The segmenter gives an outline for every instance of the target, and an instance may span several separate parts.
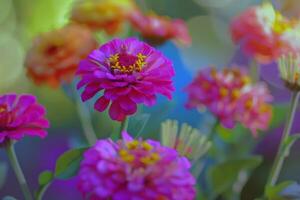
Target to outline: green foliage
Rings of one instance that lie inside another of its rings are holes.
[[[78,149],[73,149],[66,152],[59,157],[56,162],[55,173],[55,178],[62,179],[68,179],[76,175],[77,172],[79,168],[81,160],[83,159],[83,154],[86,150],[88,148],[80,148]]]
[[[286,181],[284,182],[283,182],[275,186],[269,187],[266,189],[266,196],[268,200],[284,200],[286,199],[279,194],[286,188],[291,185],[295,183],[296,182],[290,181]]]
[[[53,172],[46,170],[47,171],[42,171],[44,172],[40,173],[38,180],[40,186],[41,184],[41,186],[49,184],[53,179],[54,177]]]
[[[150,114],[144,113],[140,113],[142,114],[138,114],[130,118],[129,127],[129,132],[131,133],[135,133],[135,137],[137,137],[141,134],[144,129],[150,118]]]
[[[209,174],[210,181],[213,188],[214,194],[216,197],[229,191],[232,191],[232,188],[234,184],[237,180],[239,173],[243,171],[250,171],[254,169],[262,162],[262,158],[259,156],[251,156],[251,157],[239,159],[233,159],[227,160],[217,165],[212,167]]]
[[[276,105],[277,104],[273,105],[273,114],[271,122],[269,128],[270,126],[270,129],[276,128],[280,126],[285,120],[286,118],[286,114],[288,107],[288,105],[286,104],[278,104]]]

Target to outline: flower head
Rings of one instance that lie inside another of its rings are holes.
[[[187,27],[184,21],[180,19],[175,19],[173,20],[165,16],[160,16],[152,13],[148,15],[144,15],[139,11],[137,10],[131,14],[130,20],[132,24],[141,34],[144,38],[152,44],[159,44],[163,43],[168,40],[173,39],[185,45],[191,44],[191,38]]]
[[[295,20],[289,19],[285,17],[279,12],[274,9],[272,5],[268,3],[265,3],[260,6],[251,7],[246,10],[240,15],[234,18],[231,24],[231,34],[233,39],[235,43],[240,43],[244,52],[253,57],[258,61],[262,63],[268,63],[276,59],[288,50],[292,50],[297,51],[300,46],[300,34],[297,27],[299,23]]]
[[[42,138],[48,134],[44,129],[49,127],[49,123],[45,116],[45,111],[44,107],[37,103],[36,99],[34,96],[27,94],[15,95],[17,94],[6,94],[4,95],[0,95],[0,144],[2,144],[8,140],[18,140],[22,139],[25,135],[32,136],[38,136]]]
[[[293,91],[300,91],[300,60],[299,56],[294,55],[290,54],[291,55],[284,55],[279,59],[278,64],[281,78],[284,82],[287,88],[288,88]]]
[[[186,158],[179,155],[174,149],[162,146],[160,143],[152,140],[133,140],[127,133],[123,132],[123,140],[115,142],[109,139],[104,140],[100,140],[91,148],[85,152],[83,161],[82,161],[79,173],[79,189],[86,198],[97,200],[113,199],[115,200],[120,199],[124,200],[139,199],[149,200],[158,199],[191,200],[195,198],[195,178],[189,173],[190,163]]]
[[[162,145],[170,147],[176,149],[181,155],[186,157],[194,161],[197,161],[207,152],[211,145],[211,142],[208,141],[205,135],[201,134],[198,130],[193,128],[187,124],[185,124],[185,123],[181,125],[180,130],[179,128],[178,121],[174,120],[167,120],[161,124],[161,141]]]
[[[71,17],[71,21],[84,25],[88,27],[93,30],[105,30],[108,34],[112,34],[117,33],[120,29],[123,23],[128,17],[131,12],[136,9],[133,0],[80,0],[75,3],[72,12]]]
[[[266,129],[271,118],[270,114],[266,115],[267,117],[262,120],[257,119],[257,121],[251,119],[257,123],[261,122],[262,124],[253,125],[252,123],[241,116],[242,112],[239,105],[245,105],[246,99],[250,98],[252,104],[248,111],[252,112],[251,117],[256,113],[262,114],[262,111],[269,111],[269,109],[254,110],[263,107],[269,107],[267,103],[271,100],[270,94],[265,86],[260,84],[255,85],[251,84],[251,80],[244,70],[236,68],[226,68],[219,71],[213,68],[209,68],[201,71],[199,73],[190,85],[187,86],[186,91],[188,93],[189,99],[187,106],[189,108],[205,107],[216,116],[223,126],[227,128],[233,128],[236,122],[240,122],[245,126],[251,129],[252,133],[256,135],[256,129]],[[256,88],[260,92],[255,92]]]
[[[109,111],[110,117],[114,120],[123,121],[127,115],[131,115],[135,113],[137,109],[137,104],[143,103],[147,106],[151,106],[155,104],[156,100],[156,94],[159,93],[171,99],[173,90],[174,90],[171,79],[174,75],[174,70],[171,61],[169,60],[159,52],[150,46],[133,38],[127,39],[115,39],[103,45],[98,49],[92,52],[89,57],[81,62],[77,74],[81,76],[81,80],[78,84],[78,89],[84,86],[84,90],[81,96],[84,102],[102,91],[103,91],[94,106],[100,113],[109,107]]]
[[[256,130],[267,130],[269,125],[272,118],[272,107],[269,103],[273,98],[265,85],[262,83],[252,87],[242,95],[237,103],[237,105],[235,117],[236,121],[240,122],[243,126],[249,128],[255,137],[258,135]]]
[[[25,65],[27,67],[27,71],[28,75],[32,78],[35,83],[40,84],[46,84],[52,87],[58,87],[61,82],[66,82],[71,81],[79,64],[80,60],[87,56],[93,49],[97,47],[97,42],[92,36],[91,32],[83,27],[76,25],[69,25],[60,29],[45,33],[39,36],[35,39],[31,48],[30,48],[26,58]]]

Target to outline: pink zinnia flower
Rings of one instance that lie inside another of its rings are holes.
[[[230,29],[233,40],[236,43],[240,43],[242,48],[246,54],[252,56],[261,63],[268,63],[276,59],[283,54],[282,53],[292,49],[296,50],[300,45],[294,49],[295,44],[295,40],[290,39],[295,37],[295,35],[298,35],[298,42],[300,33],[297,34],[297,29],[295,21],[287,19],[274,9],[272,5],[268,3],[265,3],[260,6],[254,6],[247,9],[239,15],[233,19],[231,25]]]
[[[223,126],[227,128],[233,128],[237,122],[241,122],[246,127],[250,128],[253,134],[256,135],[256,130],[259,129],[265,130],[267,128],[271,118],[271,109],[264,109],[271,106],[266,103],[271,100],[271,96],[265,86],[260,84],[254,85],[251,84],[251,79],[244,70],[236,68],[229,68],[217,71],[216,69],[212,68],[201,70],[197,76],[189,86],[185,89],[188,94],[189,98],[187,105],[188,108],[199,108],[204,107],[214,114]],[[248,108],[247,113],[252,116],[256,115],[256,119],[247,120],[246,115],[242,116],[246,111],[246,107]],[[251,107],[244,106],[251,101]],[[256,90],[260,92],[255,93]],[[264,118],[260,115],[266,116]],[[268,113],[263,113],[265,111]]]
[[[132,38],[128,39],[115,39],[103,45],[98,49],[92,52],[89,57],[81,62],[78,70],[77,75],[81,76],[81,80],[78,84],[78,89],[84,87],[84,90],[81,96],[83,101],[88,100],[98,93],[101,94],[94,106],[100,113],[109,107],[109,111],[110,117],[114,120],[123,121],[127,115],[131,115],[135,113],[137,109],[137,104],[143,103],[147,106],[151,106],[155,104],[156,100],[156,94],[160,93],[171,100],[174,89],[171,78],[175,75],[172,63],[158,51],[145,43],[141,42]]]
[[[246,127],[249,128],[255,137],[257,136],[257,130],[267,130],[272,117],[272,107],[269,103],[273,98],[264,84],[260,84],[253,87],[248,91],[246,92],[240,97],[238,102],[235,116],[236,120]]]
[[[31,136],[38,136],[42,138],[46,136],[47,132],[44,129],[49,127],[49,123],[45,116],[46,112],[43,106],[39,104],[34,96],[27,94],[18,95],[14,94],[7,94],[3,95],[0,95],[0,144],[8,140],[19,140],[26,135]]]
[[[179,42],[184,45],[191,45],[191,38],[187,27],[184,21],[180,19],[170,19],[169,17],[156,15],[156,14],[143,15],[140,11],[137,10],[131,14],[130,20],[132,24],[141,34],[146,40],[153,44],[159,44],[163,43],[168,40],[174,39],[174,40]]]
[[[134,140],[125,132],[123,132],[123,139],[113,143],[112,139],[100,140],[91,148],[85,152],[83,161],[82,161],[79,173],[79,181],[78,188],[86,198],[93,200],[104,200],[108,199],[117,200],[130,200],[134,199],[153,200],[191,200],[195,198],[195,180],[189,171],[191,165],[187,158],[180,156],[177,151],[171,148],[162,146],[160,143],[152,140]]]

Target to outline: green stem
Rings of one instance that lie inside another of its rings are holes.
[[[42,187],[39,191],[37,195],[37,200],[42,200],[43,197],[45,193],[51,184],[53,182],[51,182],[47,184]]]
[[[24,196],[25,200],[31,200],[33,199],[30,191],[26,180],[19,163],[15,152],[14,147],[11,141],[9,141],[6,147],[7,154],[10,161],[12,167],[14,171],[16,176],[19,183]]]
[[[87,140],[90,145],[94,145],[97,140],[96,134],[95,134],[92,123],[91,124],[91,119],[90,114],[87,108],[81,102],[77,97],[76,99],[77,109],[79,118],[82,126],[83,132]]]
[[[270,175],[268,179],[266,187],[273,186],[275,185],[277,181],[284,162],[286,156],[284,150],[285,152],[285,145],[284,145],[290,134],[295,115],[299,99],[299,92],[294,92],[292,95],[291,101],[290,108],[282,137],[280,143],[278,151],[276,155],[275,160],[272,167]]]
[[[220,121],[218,119],[216,120],[215,121],[211,129],[210,130],[210,131],[207,135],[207,139],[209,140],[213,140],[214,137],[218,126],[220,125]]]
[[[251,63],[250,72],[251,76],[251,80],[252,79],[254,83],[258,82],[260,77],[258,76],[260,75],[259,71],[259,67],[257,62],[253,59]]]
[[[123,131],[127,131],[129,118],[127,116],[121,123],[119,133],[119,135],[121,135]]]

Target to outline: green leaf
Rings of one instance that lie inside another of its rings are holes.
[[[140,135],[144,129],[150,118],[150,114],[144,113],[133,116],[133,117],[130,118],[129,128],[129,132],[134,133],[136,133],[136,135],[135,137],[141,136]]]
[[[55,177],[59,179],[68,179],[76,175],[79,168],[80,163],[83,158],[83,153],[88,149],[86,148],[81,148],[77,149],[73,149],[66,152],[60,156],[56,162],[55,173]]]
[[[0,165],[0,188],[2,188],[5,183],[5,181],[7,177],[8,166],[7,165],[5,162],[1,162]]]
[[[241,125],[242,124],[238,124],[234,127],[236,128],[230,129],[226,128],[221,125],[217,127],[217,131],[216,131],[219,135],[222,140],[228,143],[235,143],[242,139],[245,135],[249,134],[249,130]]]
[[[217,196],[226,192],[227,191],[231,191],[233,185],[236,181],[240,172],[243,171],[248,171],[252,170],[258,166],[262,161],[262,158],[259,156],[251,156],[251,157],[239,159],[231,159],[212,167],[210,173],[209,173],[211,184],[213,188],[214,194],[215,195]]]
[[[288,106],[287,104],[279,104],[277,105],[273,105],[273,113],[271,122],[269,127],[271,128],[269,129],[273,129],[279,127],[286,119],[286,113]]]
[[[284,200],[284,199],[280,194],[284,189],[291,185],[295,183],[294,181],[287,181],[283,182],[275,186],[267,187],[266,191],[266,195],[269,200]]]
[[[47,185],[49,183],[53,180],[54,176],[52,172],[48,170],[45,170],[47,171],[43,171],[42,174],[41,172],[38,179],[39,183],[39,185],[44,186],[42,185]]]

